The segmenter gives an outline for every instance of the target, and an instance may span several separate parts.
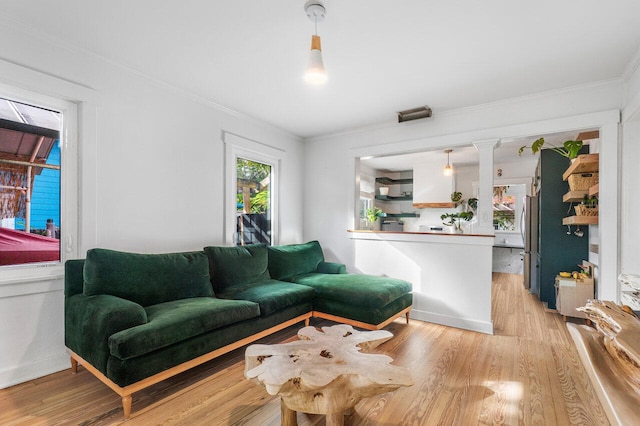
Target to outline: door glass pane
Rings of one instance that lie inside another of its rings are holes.
[[[237,172],[236,215],[237,219],[236,234],[236,245],[242,245],[260,243],[270,245],[272,232],[271,225],[272,203],[271,195],[272,165],[237,157]]]

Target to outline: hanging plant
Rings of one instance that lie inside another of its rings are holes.
[[[577,157],[580,150],[583,146],[583,141],[566,140],[562,147],[557,147],[552,145],[550,149],[561,155],[570,159],[573,159]],[[530,147],[526,145],[519,148],[518,154],[521,156],[525,149],[530,148],[533,154],[537,154],[544,147],[545,143],[544,138],[538,138]]]

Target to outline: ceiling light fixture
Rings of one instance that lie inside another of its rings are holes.
[[[310,58],[308,67],[304,75],[305,82],[311,85],[321,85],[327,81],[327,75],[324,67],[321,49],[321,43],[320,38],[317,34],[317,23],[323,21],[327,11],[320,0],[308,0],[304,6],[305,11],[310,20],[315,24],[315,33],[312,37]]]
[[[442,173],[446,176],[451,176],[453,173],[453,169],[451,165],[450,164],[450,153],[454,150],[450,149],[447,149],[444,151],[447,155],[447,164],[444,169]]]

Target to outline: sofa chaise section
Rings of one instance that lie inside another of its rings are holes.
[[[340,322],[367,329],[380,329],[399,317],[405,315],[408,323],[412,302],[412,284],[406,281],[387,277],[358,274],[347,274],[344,265],[325,261],[322,249],[318,241],[312,241],[308,243],[268,247],[269,259],[268,268],[272,278],[310,287],[314,289],[313,316]]]

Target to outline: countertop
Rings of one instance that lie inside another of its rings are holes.
[[[436,235],[440,236],[461,237],[489,237],[493,238],[495,235],[483,234],[455,233],[443,232],[420,232],[398,231],[387,231],[365,230],[348,230],[348,232],[353,233],[383,234],[392,234],[415,235]]]
[[[524,246],[513,245],[507,244],[495,244],[492,246],[498,248],[502,248],[519,249],[524,250]]]

